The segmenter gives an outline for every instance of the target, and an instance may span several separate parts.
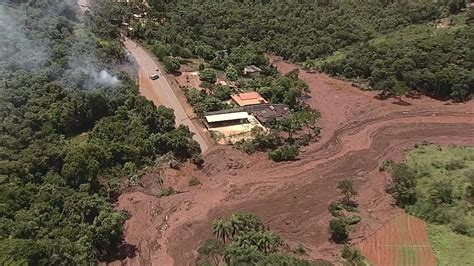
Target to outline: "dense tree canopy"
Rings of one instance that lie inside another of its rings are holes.
[[[211,0],[189,1],[184,0],[164,1],[152,1],[153,20],[146,24],[139,36],[161,48],[160,53],[184,57],[201,57],[211,62],[212,67],[223,70],[231,63],[240,72],[245,65],[253,64],[262,66],[266,65],[263,53],[275,53],[293,61],[304,62],[331,74],[357,80],[368,80],[370,87],[397,95],[415,89],[440,97],[451,97],[457,100],[463,100],[469,97],[474,87],[472,76],[473,63],[468,40],[472,39],[473,28],[466,25],[473,22],[467,11],[463,13],[467,0],[417,1],[317,1],[257,0],[243,1],[231,0],[217,1]],[[216,57],[216,52],[224,50],[229,51],[228,58]]]
[[[201,151],[186,127],[175,128],[173,111],[163,107],[158,108],[138,94],[138,90],[126,73],[120,72],[118,64],[126,63],[125,53],[114,31],[115,27],[110,20],[115,9],[103,7],[108,3],[101,1],[96,3],[86,19],[86,26],[76,20],[76,6],[74,1],[31,0],[17,7],[0,6],[0,118],[0,264],[63,265],[92,264],[115,249],[122,240],[122,226],[127,214],[113,210],[111,201],[120,188],[121,178],[132,175],[139,167],[152,161],[156,157],[169,152],[180,158],[189,158]]]

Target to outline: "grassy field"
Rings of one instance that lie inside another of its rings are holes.
[[[474,220],[472,216],[472,202],[474,174],[474,148],[468,147],[446,147],[434,145],[421,145],[408,153],[405,160],[405,164],[416,173],[417,179],[416,191],[417,201],[414,205],[407,207],[407,211],[432,223],[427,223],[427,229],[430,243],[434,250],[438,265],[474,265]],[[452,199],[452,201],[439,201],[443,197]]]
[[[454,265],[472,265],[474,261],[474,238],[454,233],[448,227],[441,225],[436,225],[426,224],[430,242],[435,254],[437,262],[437,265],[443,266]]]
[[[435,145],[422,145],[417,148],[409,152],[406,158],[405,162],[411,169],[415,170],[418,177],[417,189],[418,201],[423,200],[431,195],[433,189],[440,181],[444,184],[449,183],[453,185],[453,194],[461,198],[468,198],[467,194],[472,181],[468,178],[474,174],[474,148],[468,147],[443,147]]]

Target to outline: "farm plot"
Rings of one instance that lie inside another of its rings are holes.
[[[421,265],[425,266],[430,265],[435,265],[435,257],[432,249],[430,245],[424,222],[421,220],[407,214],[403,214],[398,216],[384,226],[374,234],[361,242],[358,246],[362,253],[369,261],[375,265],[382,265],[386,266],[393,265]]]

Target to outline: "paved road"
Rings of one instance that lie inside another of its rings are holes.
[[[209,146],[206,141],[206,137],[201,135],[202,133],[192,122],[187,115],[184,109],[181,105],[177,97],[165,77],[160,74],[160,78],[154,81],[150,80],[145,81],[148,84],[139,84],[141,92],[146,96],[158,96],[153,100],[156,105],[157,102],[161,103],[165,106],[174,110],[176,124],[181,125],[182,124],[188,126],[189,130],[194,134],[193,138],[198,142],[203,152],[207,150]],[[154,60],[154,58],[149,55],[146,50],[131,40],[126,37],[124,44],[128,51],[132,54],[140,69],[140,74],[145,76],[145,78],[152,74],[155,74],[158,67]],[[89,8],[89,0],[77,0],[80,10],[83,12]]]
[[[200,130],[194,125],[187,115],[164,75],[163,76],[160,71],[160,78],[150,82],[151,86],[147,86],[140,89],[152,89],[154,94],[158,96],[161,103],[165,106],[174,110],[177,125],[183,124],[188,126],[189,130],[194,133],[193,137],[199,144],[203,152],[208,149],[208,145]],[[158,67],[154,60],[154,58],[148,54],[146,50],[131,40],[126,38],[124,42],[125,46],[135,59],[139,67],[142,74],[148,76],[157,73],[156,70]]]

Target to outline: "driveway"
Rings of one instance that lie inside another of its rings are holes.
[[[146,80],[146,84],[141,85],[149,75],[157,73],[158,66],[153,57],[149,55],[145,49],[126,37],[124,43],[127,50],[131,53],[139,67],[139,71],[142,78],[140,78],[140,90],[142,95],[147,96],[151,95],[153,97],[146,97],[156,103],[158,102],[169,108],[173,109],[175,114],[176,124],[181,125],[182,124],[188,126],[189,130],[194,134],[193,138],[198,142],[203,152],[207,150],[209,146],[206,140],[206,136],[203,136],[204,132],[194,125],[191,119],[187,115],[185,111],[171,87],[165,75],[159,72],[160,78],[156,80]]]

